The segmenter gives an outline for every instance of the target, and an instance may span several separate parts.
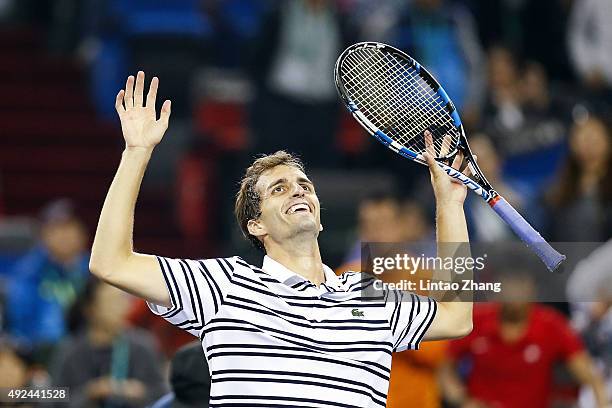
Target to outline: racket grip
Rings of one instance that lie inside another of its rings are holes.
[[[537,254],[551,272],[556,270],[559,266],[567,257],[555,250],[503,197],[497,196],[491,204],[493,209],[512,229],[531,250]]]

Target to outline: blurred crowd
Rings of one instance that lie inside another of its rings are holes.
[[[397,158],[362,134],[338,103],[331,70],[343,47],[361,40],[383,41],[403,49],[431,70],[457,104],[479,165],[493,186],[550,241],[600,243],[601,247],[575,266],[571,276],[589,276],[568,287],[569,303],[550,305],[529,303],[530,279],[508,266],[508,284],[518,296],[499,304],[476,305],[474,332],[464,340],[426,343],[421,350],[398,353],[393,362],[389,407],[500,407],[595,406],[605,387],[612,398],[612,290],[599,290],[612,287],[612,129],[612,2],[608,0],[166,0],[1,0],[0,25],[29,24],[43,31],[49,54],[78,60],[87,74],[90,98],[99,118],[115,122],[114,100],[126,77],[137,69],[160,78],[160,99],[173,99],[173,115],[160,162],[152,162],[151,175],[170,189],[191,166],[205,160],[220,179],[205,196],[215,196],[214,216],[204,219],[194,214],[203,207],[178,204],[186,197],[176,197],[185,235],[200,231],[197,223],[210,222],[205,239],[228,255],[246,250],[235,235],[231,213],[235,184],[254,154],[282,149],[298,153],[312,170],[324,203],[322,249],[337,271],[360,268],[360,242],[433,242],[433,201],[425,170]],[[188,355],[170,369],[168,363],[179,348],[194,339],[150,314],[145,303],[91,278],[87,269],[91,227],[81,220],[78,201],[63,198],[47,204],[37,216],[37,241],[27,253],[1,259],[2,335],[0,342],[0,387],[53,384],[71,387],[71,406],[146,406],[165,396],[156,406],[168,406],[170,399],[194,400],[185,384],[206,384],[206,378],[184,379],[193,360]],[[516,238],[480,198],[470,195],[465,206],[472,241],[500,244]],[[591,303],[573,292],[590,283]],[[0,220],[17,214],[3,214],[0,183]],[[376,180],[362,176],[377,173]]]

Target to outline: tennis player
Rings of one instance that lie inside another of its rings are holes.
[[[244,235],[265,254],[262,267],[250,265],[238,257],[199,260],[173,259],[136,253],[132,244],[134,210],[142,178],[154,148],[161,140],[167,128],[171,110],[170,100],[163,103],[160,116],[157,120],[155,106],[158,79],[153,77],[146,98],[144,94],[145,74],[127,78],[126,88],[117,94],[116,104],[126,144],[119,167],[104,202],[93,245],[89,269],[100,279],[146,300],[152,311],[200,338],[209,364],[212,382],[210,406],[259,407],[385,407],[392,352],[418,348],[420,341],[463,337],[472,330],[472,302],[442,302],[405,292],[386,290],[378,300],[363,300],[361,289],[366,276],[352,271],[338,277],[322,262],[317,239],[322,229],[318,196],[299,159],[281,151],[258,159],[247,169],[237,196],[235,212]],[[468,237],[463,208],[467,188],[454,182],[428,156],[437,209],[437,242],[468,242]]]

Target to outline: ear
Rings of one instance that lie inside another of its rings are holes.
[[[250,219],[247,224],[247,228],[250,234],[257,237],[261,237],[267,234],[267,230],[265,227],[259,220],[256,220]]]

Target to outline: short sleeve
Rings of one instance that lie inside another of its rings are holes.
[[[584,346],[578,334],[570,325],[567,319],[559,313],[555,311],[556,312],[551,313],[549,324],[552,326],[550,332],[555,333],[555,338],[554,342],[557,348],[558,357],[563,360],[566,360],[572,357],[575,353],[583,350]]]
[[[157,257],[169,294],[171,302],[171,307],[166,307],[149,302],[146,303],[153,313],[162,317],[175,326],[187,331],[195,336],[199,336],[202,329],[218,311],[232,284],[235,258],[220,258],[200,260],[176,259]]]
[[[393,351],[400,352],[408,349],[417,350],[424,335],[430,326],[436,314],[437,308],[437,302],[433,299],[425,296],[421,296],[407,292],[393,290],[388,292],[387,299],[387,307],[391,310],[390,321],[393,346]]]

